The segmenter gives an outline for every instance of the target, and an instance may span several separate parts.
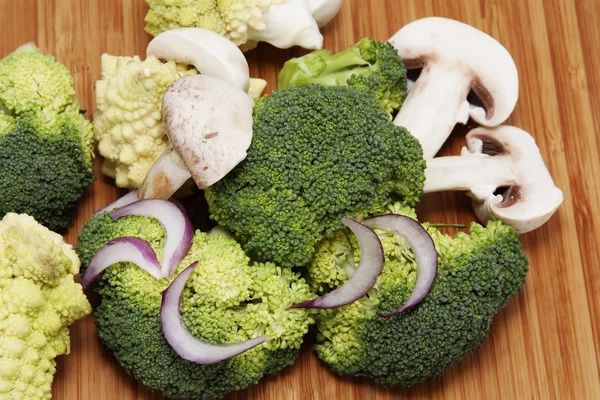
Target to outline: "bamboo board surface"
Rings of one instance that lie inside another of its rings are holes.
[[[600,141],[596,135],[600,128],[600,2],[593,0],[402,0],[345,0],[340,13],[324,30],[325,47],[337,51],[351,44],[362,35],[385,40],[405,24],[418,18],[437,15],[457,19],[475,26],[497,38],[513,55],[520,73],[520,100],[509,122],[533,133],[556,183],[564,192],[566,199],[556,215],[541,229],[521,236],[531,267],[526,286],[494,320],[492,331],[479,350],[446,371],[442,377],[407,389],[386,389],[364,380],[340,379],[321,365],[308,345],[295,364],[276,377],[266,378],[251,388],[231,395],[227,399],[464,399],[600,399],[600,281],[599,252],[600,221],[596,208],[600,203]],[[68,66],[74,75],[78,99],[90,116],[95,107],[92,84],[100,77],[100,55],[105,52],[117,55],[143,55],[150,38],[144,31],[144,16],[148,8],[142,0],[0,0],[0,58],[30,40]],[[91,315],[73,325],[71,355],[60,357],[53,393],[55,399],[133,400],[160,399],[129,377],[100,342]],[[426,195],[418,209],[420,219],[434,222],[467,223],[474,219],[469,200],[462,194]],[[116,199],[120,192],[100,171],[100,159],[94,161],[97,179],[80,205],[75,222],[65,238],[74,245],[78,231],[93,211]],[[304,53],[301,49],[279,50],[263,45],[248,54],[252,75],[268,80],[268,92],[275,87],[277,72],[286,59]],[[457,129],[441,154],[458,154],[464,139],[464,130]]]

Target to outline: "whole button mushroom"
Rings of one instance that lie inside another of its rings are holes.
[[[163,153],[150,169],[138,193],[140,199],[153,198],[168,199],[191,177],[201,189],[212,185],[223,177],[245,158],[252,139],[252,113],[254,102],[242,89],[221,79],[205,75],[190,75],[177,80],[168,87],[163,97],[162,113],[166,133],[172,146]]]
[[[477,128],[467,133],[467,145],[460,156],[437,157],[427,161],[426,177],[424,193],[456,190],[467,191],[472,200],[476,215],[483,223],[496,218],[512,226],[520,233],[528,232],[541,226],[553,215],[563,201],[563,192],[556,187],[533,138],[530,134],[518,128],[510,126],[502,126],[495,128]]]
[[[395,47],[409,70],[422,68],[421,73],[411,88],[405,101],[394,121],[398,125],[406,127],[422,144],[425,159],[432,159],[447,139],[457,123],[466,123],[470,117],[481,125],[488,127],[498,126],[504,122],[512,112],[518,99],[518,75],[515,63],[508,51],[495,39],[475,28],[454,20],[436,17],[419,19],[405,26],[388,40]],[[469,103],[471,91],[477,96],[483,107],[476,102]]]

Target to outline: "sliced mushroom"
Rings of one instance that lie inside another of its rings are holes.
[[[476,28],[454,20],[434,17],[415,21],[403,27],[389,40],[404,61],[407,69],[416,69],[423,68],[394,121],[398,125],[406,127],[422,143],[425,160],[433,158],[446,140],[457,123],[466,123],[470,117],[483,126],[491,127],[501,125],[512,113],[518,98],[518,75],[515,63],[508,51],[496,40]],[[468,98],[471,91],[476,95],[484,107],[475,102],[471,104]]]
[[[472,200],[477,217],[483,222],[495,219],[499,219],[512,226],[520,233],[531,231],[544,224],[554,213],[563,201],[563,192],[556,187],[533,138],[530,134],[518,128],[510,126],[502,126],[495,128],[477,128],[467,133],[467,145],[460,156],[439,157],[427,161],[425,192],[433,192],[459,190],[467,191]]]
[[[205,188],[217,182],[244,159],[252,138],[252,110],[255,102],[243,91],[237,87],[220,79],[205,75],[192,75],[178,79],[168,87],[163,97],[162,113],[166,133],[173,148],[165,151],[150,169],[139,191],[139,199],[154,198],[169,199],[184,183],[191,176],[199,188]]]
[[[180,29],[169,30],[159,34],[150,42],[147,48],[147,56],[152,55],[160,59],[193,65],[200,73],[219,78],[232,83],[244,91],[248,90],[250,84],[249,69],[245,56],[237,46],[223,36],[209,30],[198,28],[178,28]]]

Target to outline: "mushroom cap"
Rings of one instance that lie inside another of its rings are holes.
[[[255,102],[242,90],[229,82],[206,75],[190,75],[177,80],[168,87],[163,97],[162,111],[165,130],[173,147],[183,161],[199,188],[205,188],[215,183],[223,177],[245,158],[252,139],[252,110]]]
[[[517,179],[513,184],[503,189],[503,194],[494,194],[493,190],[483,190],[479,193],[475,190],[470,192],[475,212],[478,218],[484,222],[493,219],[499,219],[512,226],[520,233],[528,232],[541,226],[553,215],[563,201],[563,192],[556,187],[533,137],[523,130],[512,126],[501,126],[496,128],[477,128],[467,133],[467,148],[470,153],[481,153],[490,155],[510,158],[511,167]]]
[[[504,122],[512,112],[518,99],[518,72],[513,59],[507,50],[495,39],[483,32],[471,26],[455,20],[437,17],[429,17],[420,19],[406,25],[390,38],[389,42],[396,48],[408,69],[420,68],[428,64],[436,64],[444,67],[462,70],[464,74],[472,77],[471,88],[483,103],[486,109],[471,103],[469,115],[482,126],[497,126]]]
[[[247,61],[241,50],[232,42],[217,33],[201,28],[179,28],[160,33],[148,44],[146,52],[147,56],[152,55],[160,59],[193,65],[201,74],[208,75],[222,79],[235,85],[244,91],[248,90],[250,83],[249,69]]]

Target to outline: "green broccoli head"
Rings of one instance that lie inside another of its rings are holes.
[[[0,216],[10,212],[29,214],[42,224],[53,230],[62,230],[70,224],[75,204],[92,181],[93,134],[91,124],[81,115],[77,101],[73,99],[73,79],[67,69],[50,56],[41,54],[34,45],[26,45],[0,61]]]
[[[325,49],[314,51],[301,57],[288,60],[280,72],[278,79],[278,89],[284,89],[294,86],[302,86],[312,84],[320,84],[328,86],[348,86],[373,93],[382,107],[389,113],[400,108],[407,94],[407,84],[406,69],[400,57],[391,44],[363,37],[357,43],[338,53],[332,55],[330,51]]]
[[[280,268],[271,263],[252,263],[240,246],[231,236],[217,230],[210,233],[196,232],[191,250],[171,278],[156,280],[137,266],[127,263],[116,264],[105,271],[92,287],[101,296],[101,303],[95,313],[96,323],[102,342],[110,348],[120,363],[147,387],[170,397],[202,399],[214,399],[256,383],[266,374],[273,374],[293,363],[299,352],[302,340],[313,320],[311,311],[290,309],[289,306],[313,296],[304,280],[287,268]],[[236,342],[263,335],[270,337],[267,342],[231,359],[212,365],[201,366],[184,360],[175,354],[163,336],[160,323],[161,294],[178,273],[194,261],[200,261],[188,282],[182,296],[182,318],[189,331],[198,338],[213,343]],[[157,221],[144,217],[126,217],[113,222],[108,213],[102,213],[86,223],[80,234],[76,248],[84,269],[100,247],[112,239],[123,236],[136,236],[149,241],[160,259],[164,240],[164,231]]]
[[[377,105],[375,99],[354,88],[312,85],[275,92],[271,98],[265,97],[257,102],[252,141],[247,158],[230,173],[206,191],[211,217],[237,236],[251,255],[261,260],[269,260],[286,267],[306,265],[312,257],[316,243],[324,236],[332,234],[342,227],[341,218],[365,215],[390,203],[393,191],[406,204],[412,206],[418,202],[422,193],[425,166],[419,142],[405,129],[390,122],[387,113]]]
[[[373,378],[382,384],[408,386],[441,374],[444,370],[467,354],[477,349],[489,331],[493,317],[520,290],[526,279],[528,264],[516,232],[499,221],[488,222],[486,227],[473,223],[470,228],[470,234],[460,233],[453,238],[429,226],[428,231],[434,239],[439,258],[438,274],[435,283],[425,298],[413,309],[389,318],[379,317],[378,312],[387,313],[397,309],[407,300],[415,284],[417,271],[413,254],[401,236],[376,230],[382,242],[386,259],[382,273],[373,289],[362,299],[348,306],[321,312],[317,318],[318,336],[317,355],[338,373]],[[329,240],[324,240],[319,246],[316,257],[307,268],[309,282],[315,291],[326,291],[346,281],[347,270],[354,268],[360,256],[355,238],[342,231]],[[385,213],[393,212],[415,217],[413,212],[394,204]]]

